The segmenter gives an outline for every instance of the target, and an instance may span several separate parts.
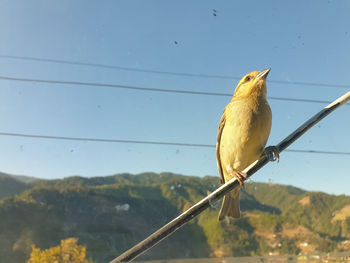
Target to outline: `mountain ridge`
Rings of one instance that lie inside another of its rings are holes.
[[[32,244],[44,249],[56,245],[63,239],[70,237],[79,238],[79,242],[86,245],[88,254],[97,262],[106,262],[140,241],[214,190],[219,186],[219,178],[209,176],[201,177],[187,176],[170,173],[144,173],[136,175],[124,173],[103,177],[86,178],[77,176],[52,180],[33,180],[26,183],[27,188],[20,189],[0,200],[0,257],[6,259],[9,263],[22,261],[27,258]],[[346,240],[350,239],[350,214],[347,209],[350,205],[350,197],[331,195],[320,192],[310,192],[291,186],[251,182],[247,182],[245,189],[242,189],[241,199],[242,219],[218,222],[217,217],[220,202],[215,203],[208,209],[144,255],[140,259],[161,259],[181,257],[212,257],[287,254],[339,251],[348,250]],[[3,183],[0,179],[0,190]]]

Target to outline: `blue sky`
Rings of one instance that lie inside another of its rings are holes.
[[[350,85],[350,37],[350,1],[111,1],[0,1],[0,29],[2,33],[0,44],[0,76],[11,77],[118,84],[151,88],[233,93],[239,78],[251,71],[272,67],[268,79],[285,81],[290,83],[268,83],[268,95],[274,97],[326,100],[333,100],[350,90],[335,85]],[[0,80],[0,132],[7,132],[61,136],[215,144],[218,125],[223,109],[229,101],[229,97],[150,92],[102,87],[34,83]],[[0,171],[44,178],[60,178],[72,175],[101,176],[124,172],[136,173],[148,171],[160,172],[167,171],[189,175],[218,175],[214,148],[205,148],[132,144],[61,141],[0,136]],[[283,152],[280,163],[271,163],[251,178],[255,181],[291,184],[305,189],[350,195],[349,155],[304,154]],[[289,148],[296,149],[350,152],[349,123],[350,106],[343,106],[324,120]],[[276,144],[325,105],[321,104],[270,100],[274,123],[268,144]],[[150,70],[210,75],[232,76],[232,79],[194,77],[140,72],[14,59],[3,56],[19,56],[93,63]],[[294,85],[295,81],[331,84],[327,87],[321,86]]]

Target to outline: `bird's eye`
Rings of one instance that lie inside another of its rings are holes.
[[[245,82],[247,82],[251,80],[251,78],[252,77],[248,76],[245,78]]]

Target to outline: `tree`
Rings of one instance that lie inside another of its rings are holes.
[[[74,238],[67,238],[69,239],[62,240],[59,246],[48,248],[50,249],[42,250],[32,245],[32,251],[29,259],[26,263],[86,263],[93,263],[92,259],[86,259],[86,247],[82,245],[77,244],[78,239]]]

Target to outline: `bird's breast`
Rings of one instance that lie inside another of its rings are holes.
[[[269,106],[266,101],[265,101],[260,104],[255,103],[252,105],[248,102],[242,101],[236,102],[232,101],[227,107],[225,127],[222,132],[220,146],[220,156],[223,167],[231,166],[233,169],[242,170],[257,159],[259,158],[265,146],[270,132],[271,124],[271,111]]]

